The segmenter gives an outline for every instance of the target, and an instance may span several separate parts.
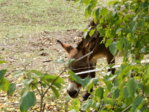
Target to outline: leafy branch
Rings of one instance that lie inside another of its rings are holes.
[[[49,90],[50,89],[51,89],[54,84],[66,70],[68,68],[65,67],[63,71],[55,78],[47,88],[45,91],[44,90],[43,92],[41,88],[40,94],[41,92],[40,97],[41,100],[40,101],[40,112],[44,112],[45,108],[44,99],[45,96]],[[40,86],[42,87],[42,85]]]
[[[56,89],[59,89],[60,88],[62,83],[63,83],[63,79],[59,77],[65,72],[67,68],[66,66],[63,70],[58,76],[49,74],[44,74],[38,71],[34,70],[28,71],[26,74],[26,78],[24,86],[25,89],[26,87],[26,89],[21,98],[21,102],[20,107],[21,111],[24,112],[24,111],[27,112],[29,108],[30,108],[35,105],[36,100],[35,93],[36,92],[32,92],[31,89],[37,90],[38,93],[40,97],[40,112],[44,112],[46,104],[44,100],[45,97],[49,90],[50,88],[58,98],[59,91]],[[27,104],[29,105],[26,105]]]

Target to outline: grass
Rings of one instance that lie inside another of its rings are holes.
[[[53,40],[60,37],[66,40],[70,33],[72,39],[72,35],[76,31],[62,33],[58,31],[61,31],[75,29],[80,30],[86,27],[83,7],[79,7],[79,4],[72,2],[74,1],[58,0],[0,0],[0,52],[2,59],[8,61],[0,67],[8,70],[7,79],[18,84],[20,80],[14,77],[14,71],[25,69],[35,69],[50,73],[58,73],[64,65],[53,62],[48,63],[43,63],[43,61],[51,59],[54,60],[59,58],[64,57],[65,53],[63,53],[61,46],[56,44]],[[58,108],[63,112],[65,106],[65,102],[69,102],[64,100],[68,97],[65,91],[65,86],[61,93],[60,99],[55,100],[50,98],[53,98],[53,93],[49,92],[48,98],[44,99],[49,103],[46,104],[52,107],[52,109],[50,112],[57,112]],[[8,112],[19,111],[18,96],[20,100],[19,89],[17,89],[15,93],[15,97],[11,97],[9,100],[4,100],[0,102],[0,112]],[[47,53],[47,56],[41,56],[40,53]],[[42,31],[48,31],[52,33],[45,33]],[[47,48],[46,45],[47,41],[49,46]],[[46,41],[45,38],[51,40]],[[40,43],[44,43],[41,47]],[[69,37],[68,40],[72,40]],[[49,44],[51,41],[52,45]],[[6,97],[1,97],[2,99]],[[54,102],[54,106],[52,105]],[[13,105],[16,104],[16,106]]]
[[[0,67],[3,68],[8,69],[8,73],[7,78],[12,81],[18,84],[21,78],[17,79],[13,75],[15,71],[25,69],[34,69],[50,73],[55,74],[59,73],[63,67],[63,64],[57,63],[56,64],[55,60],[63,58],[68,55],[62,50],[64,49],[53,40],[60,37],[64,40],[69,43],[72,37],[71,31],[63,34],[59,31],[75,29],[79,30],[86,28],[87,21],[85,25],[84,11],[83,7],[79,7],[79,4],[72,2],[74,1],[58,0],[0,0],[0,40],[1,38],[0,45],[0,49],[1,57],[8,62]],[[70,98],[66,92],[67,78],[64,78],[66,83],[60,92],[61,94],[59,99],[56,99],[50,91],[46,98],[47,107],[52,108],[47,110],[51,112],[64,112],[64,110],[67,110],[72,103]],[[18,111],[19,107],[18,102],[20,98],[19,92],[20,88],[17,88],[15,95],[7,100],[6,93],[2,98],[0,93],[0,98],[5,100],[0,102],[0,112],[9,112]],[[42,62],[49,59],[54,61],[48,63],[44,63]],[[41,56],[40,53],[47,53],[47,56]],[[41,31],[48,31],[53,32],[47,34]],[[97,66],[104,66],[103,60],[101,60],[102,65]],[[50,42],[51,40],[52,45],[45,42]],[[66,74],[64,74],[64,77],[69,76]],[[50,41],[44,41],[48,38]],[[31,37],[30,34],[34,34]],[[35,108],[39,105],[37,104]],[[71,35],[71,38],[68,36]],[[41,32],[43,33],[37,33]]]
[[[13,38],[20,37],[20,36],[32,33],[44,31],[50,31],[50,32],[54,31],[58,31],[72,29],[82,29],[84,28],[86,24],[84,24],[85,19],[84,17],[83,8],[79,8],[78,4],[73,2],[69,2],[65,0],[0,0],[0,39],[3,38]]]

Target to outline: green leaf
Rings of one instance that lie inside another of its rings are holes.
[[[0,60],[0,64],[6,63],[6,61],[2,60]]]
[[[120,52],[123,48],[123,39],[120,39],[117,43],[117,48]]]
[[[5,74],[6,74],[7,70],[0,70],[0,80],[3,79]]]
[[[100,12],[101,17],[102,16],[106,16],[108,13],[108,9],[106,8],[102,8]]]
[[[53,86],[51,88],[57,98],[60,96],[59,91],[58,89]]]
[[[129,25],[129,31],[130,33],[134,33],[138,25],[138,22],[136,21],[132,21]]]
[[[137,28],[138,24],[136,21],[132,29],[132,32],[135,32]]]
[[[68,112],[78,112],[74,109],[73,109]]]
[[[114,91],[113,96],[114,98],[118,98],[120,93],[120,90],[118,88]]]
[[[43,79],[49,82],[51,82],[57,78],[57,75],[50,75],[52,74],[48,75],[50,74],[45,74],[43,78],[42,77],[42,81]]]
[[[114,105],[115,103],[115,99],[109,98],[104,98],[105,105],[106,104]]]
[[[136,21],[138,18],[138,13],[133,19],[133,21]]]
[[[149,95],[149,86],[144,85],[143,89],[145,94],[148,95]]]
[[[92,9],[91,11],[92,5],[90,4],[86,7],[85,12],[85,16],[88,17],[89,17],[90,13],[91,15]]]
[[[46,81],[47,83],[46,84],[49,85],[49,83],[52,83],[54,81],[54,84],[53,85],[57,86],[59,88],[60,88],[62,83],[64,83],[64,81],[63,78],[59,77],[57,75],[45,74],[41,80],[41,81]],[[55,80],[55,81],[54,80]]]
[[[117,42],[113,42],[109,47],[109,49],[113,56],[114,55],[115,56],[117,52]]]
[[[15,77],[18,77],[23,75],[26,74],[26,71],[20,70],[18,72],[17,70],[14,74]]]
[[[97,8],[94,12],[94,17],[93,15],[94,19],[94,22],[97,23],[98,23],[98,21],[100,14],[100,8]]]
[[[80,108],[80,104],[81,106],[80,102],[81,104],[80,100],[76,98],[77,99],[72,99],[71,105],[69,107],[71,111],[74,110],[77,112],[79,112]]]
[[[94,100],[90,99],[88,100],[82,104],[81,109],[81,110],[86,111],[88,109],[90,108],[88,107],[91,107],[93,103],[93,101]]]
[[[106,42],[105,46],[108,47],[110,44],[111,46],[111,44],[113,40],[113,38],[109,38],[111,39],[107,39]]]
[[[110,40],[114,40],[109,37],[111,37],[111,33],[112,33],[110,28],[108,29],[106,29],[105,36],[106,37],[112,39]],[[110,42],[109,46],[111,44]],[[108,41],[108,40],[107,39],[107,41]],[[106,44],[107,44],[107,43],[106,42]]]
[[[39,76],[40,77],[42,77],[44,74],[39,71],[35,70],[31,70],[31,73],[33,73]]]
[[[87,86],[88,90],[88,92],[90,92],[94,85],[97,84],[98,80],[97,78],[93,78],[88,82]]]
[[[23,82],[25,86],[29,86],[33,81],[33,79],[25,79]]]
[[[91,0],[87,7],[86,6],[85,12],[85,16],[88,17],[91,15],[94,8],[96,6],[97,0]]]
[[[21,98],[20,108],[21,112],[27,112],[31,107],[35,105],[36,101],[36,98],[34,92],[29,91],[29,92],[24,93],[22,97]]]
[[[52,74],[48,75],[50,74],[45,74],[43,78],[44,79],[50,82],[57,78],[57,75],[50,75]]]
[[[113,86],[113,82],[108,80],[107,77],[108,76],[105,76],[104,81],[108,90],[111,90]]]
[[[112,1],[108,1],[108,6],[110,6],[115,4],[119,1],[113,0]]]
[[[63,59],[60,59],[56,60],[56,63],[65,63],[65,60]]]
[[[80,0],[80,2],[86,4],[84,5],[88,5],[89,4],[91,0]]]
[[[104,90],[102,87],[98,87],[100,88],[97,88],[95,92],[95,96],[100,98],[101,100],[103,98]]]
[[[84,79],[81,78],[73,72],[71,71],[67,72],[69,73],[69,77],[71,80],[76,82],[80,84],[84,87],[88,84],[91,78],[88,77]]]
[[[16,89],[16,84],[12,83],[9,85],[9,88],[7,92],[7,95],[12,95]]]
[[[116,34],[120,34],[122,30],[122,28],[118,28],[116,31]]]
[[[126,64],[122,64],[120,68],[119,75],[118,75],[120,79],[122,79],[126,76],[129,76],[130,72],[131,74],[132,65]]]
[[[149,79],[149,66],[147,66],[145,73],[143,78],[147,80]]]
[[[143,101],[143,97],[141,96],[137,96],[134,100],[132,107],[131,112],[135,112],[135,111],[142,102]]]
[[[125,98],[129,98],[128,88],[126,86],[123,91],[123,95]]]
[[[92,35],[93,37],[94,32],[95,34],[95,29],[92,29],[89,33],[90,38]]]
[[[7,79],[3,79],[1,80],[0,81],[0,90],[7,91],[8,91],[9,86],[10,84],[8,80]]]
[[[137,84],[135,80],[131,78],[131,80],[130,78],[127,84],[127,86],[130,98],[131,97],[133,97],[136,91],[137,87],[138,84]]]

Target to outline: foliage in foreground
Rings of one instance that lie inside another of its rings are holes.
[[[74,112],[80,110],[79,108],[84,111],[89,112],[93,109],[99,112],[128,112],[126,111],[133,112],[148,112],[149,96],[149,64],[142,64],[140,60],[144,59],[144,55],[149,53],[149,41],[148,36],[149,25],[148,20],[149,22],[148,10],[149,2],[146,0],[125,0],[117,1],[119,0],[110,1],[106,7],[101,4],[98,0],[80,0],[80,2],[83,6],[85,4],[86,8],[85,13],[86,17],[92,17],[97,24],[96,28],[91,30],[87,28],[87,30],[91,36],[97,30],[104,38],[103,43],[108,47],[109,47],[112,54],[115,55],[120,51],[124,57],[121,66],[117,70],[115,74],[107,74],[103,75],[103,78],[98,78],[98,86],[94,88],[94,91],[90,94],[92,94],[91,99],[89,99],[82,104],[78,101],[75,101],[78,105],[70,111]],[[91,87],[93,84],[89,82],[86,87]],[[79,82],[78,78],[74,79]]]
[[[64,81],[63,80],[60,76],[63,72],[59,75],[58,76],[54,74],[55,75],[50,74],[42,73],[38,71],[34,70],[30,70],[32,71],[27,71],[23,73],[21,71],[21,73],[24,77],[23,84],[22,82],[22,87],[23,87],[21,91],[22,91],[20,103],[20,108],[21,112],[26,112],[32,107],[36,104],[36,96],[38,95],[40,96],[39,100],[40,98],[40,112],[44,112],[45,110],[45,104],[46,106],[45,98],[47,94],[49,91],[49,90],[53,91],[53,92],[57,98],[59,97],[59,93],[61,86]]]
[[[4,75],[6,74],[6,70],[0,70],[0,90],[7,92],[8,97],[9,96],[13,95],[14,91],[19,88],[21,90],[20,107],[20,111],[22,112],[26,112],[34,106],[35,106],[36,102],[37,96],[39,96],[40,102],[39,100],[40,106],[39,111],[42,112],[46,111],[45,110],[45,104],[46,106],[45,98],[50,89],[56,97],[57,99],[59,96],[59,94],[61,86],[64,81],[63,80],[60,76],[63,72],[59,75],[58,76],[56,75],[49,74],[38,72],[40,71],[33,70],[27,71],[23,71],[16,73],[16,77],[18,78],[23,76],[23,80],[18,84],[22,86],[17,88],[16,89],[16,84],[12,83],[6,79]]]
[[[148,1],[142,0],[122,0],[121,2],[115,1],[110,2],[108,7],[104,7],[96,0],[80,0],[86,7],[85,14],[87,17],[92,16],[94,20],[98,24],[96,29],[89,31],[91,36],[97,29],[104,38],[104,42],[110,49],[113,55],[116,55],[118,51],[122,52],[124,56],[123,62],[121,66],[114,75],[104,75],[103,78],[88,80],[90,79],[83,80],[81,84],[89,90],[95,83],[99,83],[92,93],[91,98],[81,104],[81,102],[77,99],[75,99],[69,109],[73,112],[82,110],[87,111],[94,110],[102,112],[124,112],[128,111],[135,112],[137,111],[146,112],[148,111],[147,104],[149,104],[149,98],[148,100],[149,92],[149,64],[141,64],[141,59],[143,59],[145,54],[149,52],[149,48],[148,45],[149,41],[148,36],[148,23],[149,19],[147,15],[148,11]],[[44,74],[37,71],[28,71],[23,73],[24,79],[22,83],[22,90],[20,104],[20,110],[23,112],[27,111],[36,104],[36,95],[40,95],[40,111],[43,112],[45,104],[44,101],[45,96],[50,88],[58,98],[59,94],[58,90],[63,82],[63,80],[59,76]],[[16,85],[11,83],[5,78],[6,70],[0,70],[0,90],[6,91],[8,95],[12,95],[16,88]],[[75,80],[80,82],[81,79],[71,73],[71,75]]]
[[[5,77],[7,70],[6,69],[2,69],[1,71],[0,69],[0,91],[5,91],[9,97],[10,96],[14,93],[14,92],[16,88],[16,84],[12,83],[6,78]],[[6,62],[0,59],[0,64],[6,63]]]

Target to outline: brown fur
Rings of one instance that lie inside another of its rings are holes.
[[[87,70],[90,70],[95,68],[97,61],[97,59],[103,57],[104,55],[107,59],[108,64],[116,63],[115,62],[114,57],[111,53],[109,49],[110,48],[105,47],[105,44],[102,43],[103,37],[101,37],[99,32],[98,31],[94,31],[96,32],[91,36],[90,37],[89,32],[87,35],[84,40],[84,37],[81,42],[78,44],[76,48],[73,48],[72,46],[63,43],[58,40],[58,41],[62,46],[68,53],[69,54],[69,58],[73,58],[77,60],[73,62],[69,65],[69,66],[71,70],[75,72],[75,73]],[[82,78],[88,77],[88,76],[93,78],[94,76],[95,78],[95,72],[91,73],[78,75]],[[92,29],[96,29],[96,25],[93,21],[91,22],[90,23],[88,27],[90,27]],[[80,60],[78,59],[84,56],[91,52],[93,52]],[[87,99],[89,95],[89,93],[86,93],[85,98],[83,99]],[[110,69],[110,70],[113,74],[115,71],[115,69]]]

